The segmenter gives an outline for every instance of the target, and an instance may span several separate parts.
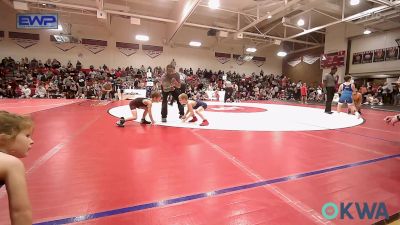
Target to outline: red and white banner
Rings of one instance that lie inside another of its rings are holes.
[[[259,67],[260,67],[265,63],[266,59],[265,57],[255,57],[257,56],[253,57],[252,61]]]
[[[82,45],[90,51],[95,54],[96,54],[104,50],[107,46],[107,41],[102,40],[86,39],[82,39]]]
[[[9,38],[10,38],[17,43],[16,44],[25,49],[30,47],[38,43],[39,39],[40,39],[39,34],[24,33],[16,32],[9,32]]]
[[[322,69],[326,69],[331,68],[335,66],[337,67],[341,67],[345,65],[345,63],[346,51],[342,50],[344,51],[335,52],[321,55],[320,64],[320,68]]]
[[[151,58],[155,58],[162,54],[163,50],[163,47],[161,46],[144,45],[143,45],[142,44],[142,49],[145,53],[147,55]]]
[[[121,53],[127,56],[130,56],[136,53],[139,49],[139,44],[130,43],[116,42],[116,46]]]
[[[300,58],[291,59],[293,60],[287,62],[290,66],[294,67],[299,64],[302,60],[302,57],[298,57]]]
[[[231,57],[231,54],[225,53],[223,53],[215,52],[215,56],[218,61],[222,64],[224,64],[229,61],[230,61]]]
[[[236,63],[239,65],[241,65],[245,63],[245,60],[239,55],[233,54],[233,58],[234,58]]]
[[[75,43],[65,43],[57,42],[57,41],[54,37],[54,35],[50,35],[50,40],[54,45],[56,47],[61,50],[65,52],[70,50],[71,49],[76,47],[78,45]]]
[[[305,55],[304,57],[303,55],[303,62],[307,63],[308,64],[313,64],[321,58],[318,56]]]

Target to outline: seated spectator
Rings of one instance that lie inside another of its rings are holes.
[[[51,67],[55,69],[57,69],[61,67],[61,64],[58,60],[54,59],[53,60],[51,63]]]
[[[35,94],[33,97],[36,98],[43,98],[47,97],[47,92],[45,87],[43,87],[45,86],[41,84],[37,89],[36,87]]]
[[[29,85],[23,85],[25,86],[20,86],[21,94],[21,98],[30,98],[31,94],[32,94],[31,91],[31,89],[27,86]]]
[[[112,85],[110,81],[108,79],[102,86],[102,91],[101,100],[105,100],[106,98],[109,99],[113,97],[110,95],[112,91]]]

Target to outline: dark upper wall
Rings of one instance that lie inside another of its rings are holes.
[[[318,60],[311,65],[300,61],[300,63],[294,67],[293,67],[286,63],[292,60],[305,55],[320,56],[323,52],[323,48],[318,48],[302,52],[293,54],[286,56],[282,62],[282,71],[284,76],[290,77],[292,81],[297,82],[300,80],[307,83],[309,87],[311,85],[316,85],[322,82],[321,81],[322,69],[320,69],[320,61]]]

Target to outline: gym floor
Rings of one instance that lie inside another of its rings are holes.
[[[27,171],[28,187],[32,205],[35,224],[62,224],[115,225],[138,224],[142,225],[181,224],[280,224],[371,224],[382,219],[359,219],[354,206],[349,209],[354,218],[326,220],[320,211],[325,203],[332,202],[336,204],[352,202],[366,203],[383,202],[390,216],[400,211],[400,126],[389,126],[384,123],[383,118],[396,112],[363,109],[363,121],[349,115],[325,115],[321,106],[276,102],[241,103],[234,104],[212,103],[204,115],[210,118],[210,127],[201,130],[195,125],[182,126],[177,123],[177,105],[169,106],[168,126],[148,126],[133,122],[120,129],[115,124],[120,113],[125,114],[127,101],[112,102],[104,101],[32,99],[27,100],[0,99],[0,109],[25,114],[30,114],[35,122],[34,139],[35,143],[28,156],[24,161]],[[5,188],[0,190],[0,219],[0,225],[10,224]],[[251,128],[255,125],[238,118],[254,118],[267,129]],[[212,125],[228,120],[228,128],[213,129]],[[155,104],[154,114],[159,122],[160,105]],[[297,121],[304,125],[301,129],[289,129]],[[293,111],[290,116],[284,113],[284,106]],[[324,124],[330,117],[338,122]],[[269,112],[275,117],[271,120],[265,112]],[[278,130],[277,121],[282,125],[282,131]],[[337,125],[345,119],[349,124]],[[313,113],[321,114],[318,118]],[[249,108],[263,109],[258,111]],[[318,122],[310,124],[314,120]]]

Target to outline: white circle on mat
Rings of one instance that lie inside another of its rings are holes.
[[[157,125],[174,127],[203,129],[224,130],[251,131],[303,131],[322,130],[346,128],[356,126],[363,123],[363,119],[346,113],[339,113],[328,114],[324,113],[324,109],[307,107],[272,104],[250,103],[229,103],[207,102],[209,108],[203,113],[209,122],[209,126],[200,127],[199,124],[203,121],[198,117],[197,123],[184,123],[178,118],[179,114],[176,102],[173,106],[168,105],[168,114],[167,123],[161,123],[161,103],[153,103],[153,116],[156,121]],[[113,108],[109,110],[110,114],[118,118],[132,116],[128,105]],[[143,110],[138,109],[138,118],[141,118]]]

